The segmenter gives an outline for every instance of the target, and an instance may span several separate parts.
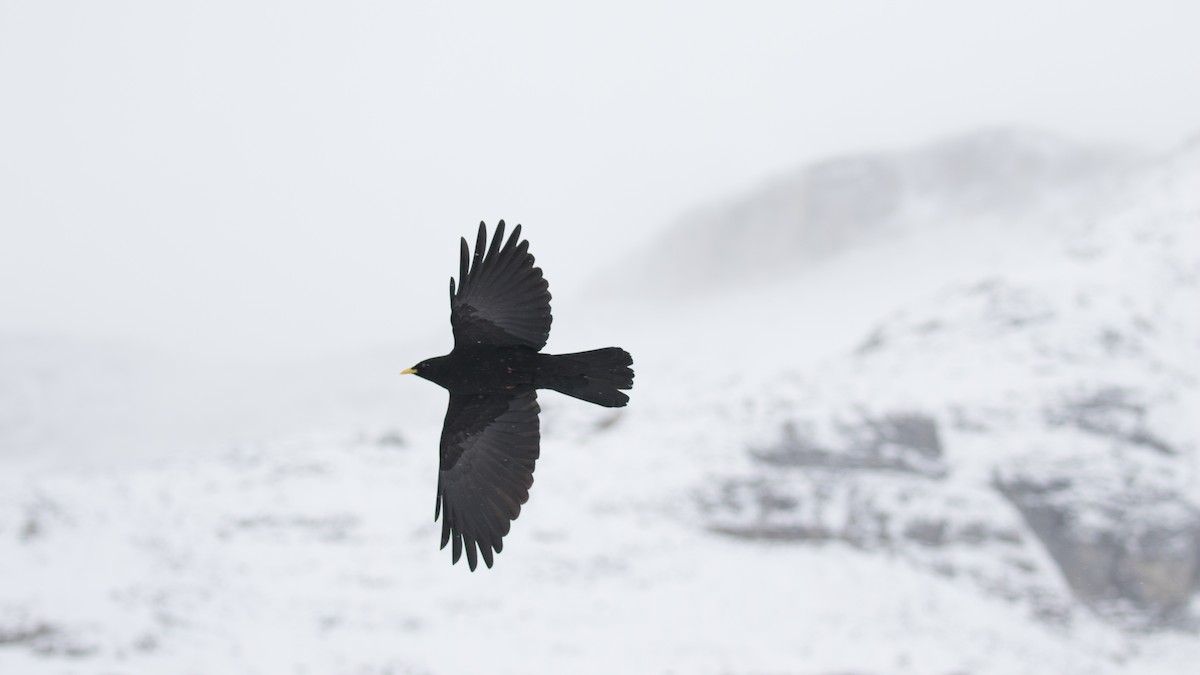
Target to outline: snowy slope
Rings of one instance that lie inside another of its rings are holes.
[[[928,216],[761,283],[591,308],[556,296],[554,351],[620,344],[634,352],[638,374],[630,408],[606,411],[550,394],[543,395],[543,451],[531,499],[491,571],[451,567],[431,518],[441,391],[421,381],[348,388],[394,398],[393,416],[295,418],[293,433],[224,444],[224,452],[103,471],[12,471],[0,475],[0,580],[0,672],[361,673],[413,672],[1186,673],[1200,656],[1194,625],[1200,566],[1198,409],[1200,322],[1200,147],[1191,146],[1070,201],[975,206],[967,227],[959,203],[928,201]],[[714,270],[722,260],[696,255],[688,264]]]

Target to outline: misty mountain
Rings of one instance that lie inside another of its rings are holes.
[[[1126,627],[1195,629],[1200,576],[1200,504],[1196,468],[1200,450],[1200,423],[1188,411],[1200,409],[1200,327],[1194,307],[1200,306],[1200,152],[1194,145],[1128,176],[1114,195],[1095,195],[1077,219],[1041,217],[1045,245],[1038,250],[1016,249],[1008,270],[959,280],[882,318],[852,350],[800,375],[776,376],[771,412],[744,426],[770,430],[750,445],[753,468],[715,488],[706,501],[714,530],[733,536],[791,541],[804,546],[831,540],[907,558],[949,577],[972,579],[984,591],[1029,603],[1031,611],[1067,624],[1084,609]]]
[[[773,179],[757,190],[689,212],[625,268],[632,271],[625,288],[662,295],[684,291],[704,293],[721,286],[773,282],[862,244],[937,225],[968,229],[982,222],[1003,220],[1015,227],[1032,212],[1072,209],[1119,182],[1122,176],[1139,162],[1137,153],[1113,147],[1075,143],[1045,132],[1011,128],[998,128],[958,136],[907,151],[842,157],[819,162]]]
[[[431,520],[442,392],[400,394],[369,372],[291,384],[323,400],[356,409],[375,391],[392,426],[371,427],[363,416],[322,416],[296,405],[289,434],[227,441],[217,451],[118,471],[5,472],[0,478],[0,577],[22,582],[0,586],[0,671],[162,670],[183,662],[205,672],[462,672],[478,669],[482,653],[516,673],[528,657],[553,671],[1099,673],[1187,673],[1200,657],[1200,485],[1200,312],[1200,143],[1152,160],[1080,146],[1025,132],[989,131],[899,154],[824,163],[664,231],[660,246],[627,259],[607,276],[638,278],[637,298],[609,283],[607,301],[566,309],[572,321],[556,321],[552,345],[567,345],[601,333],[630,348],[638,375],[628,409],[602,410],[543,395],[543,446],[532,494],[493,569],[472,576],[436,548],[439,527]]]

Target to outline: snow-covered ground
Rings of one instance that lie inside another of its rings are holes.
[[[887,159],[894,192],[876,230],[858,233],[814,258],[770,253],[771,271],[744,275],[725,270],[782,241],[803,248],[780,183],[745,232],[737,229],[741,208],[719,208],[703,228],[668,230],[658,248],[632,255],[608,277],[656,278],[641,266],[719,271],[720,282],[635,289],[604,283],[593,300],[556,296],[553,352],[619,344],[634,353],[637,378],[629,408],[607,411],[549,393],[542,395],[543,445],[531,498],[491,570],[451,566],[432,517],[442,390],[394,376],[398,369],[437,351],[363,355],[322,366],[306,380],[291,367],[228,378],[192,378],[184,429],[173,440],[158,375],[123,378],[122,372],[171,368],[64,344],[56,354],[12,346],[4,359],[0,513],[0,673],[309,673],[618,672],[749,673],[1188,673],[1200,658],[1196,594],[1200,577],[1200,228],[1200,145],[1138,165],[1102,153],[1076,171],[1076,150],[1019,134],[991,135]],[[928,175],[960,175],[1016,155],[1035,169],[1014,210],[1009,182],[996,200],[928,190]],[[78,415],[108,449],[88,463],[19,461],[24,446],[50,454],[65,443],[88,455],[88,427],[68,427]],[[879,184],[875,173],[834,182],[842,203]],[[96,392],[55,385],[58,368],[86,372]],[[147,447],[132,460],[104,464],[123,442]],[[722,258],[721,235],[737,240],[737,257]],[[155,419],[153,433],[138,424],[138,410]],[[553,287],[555,261],[539,258]]]

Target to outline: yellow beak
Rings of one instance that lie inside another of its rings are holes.
[[[415,374],[417,373],[416,369],[412,368],[408,368],[400,372],[402,375],[407,374]]]

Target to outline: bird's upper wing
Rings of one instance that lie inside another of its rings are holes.
[[[505,223],[500,221],[490,246],[486,251],[487,235],[485,224],[481,222],[472,258],[465,237],[461,243],[459,284],[456,292],[455,279],[450,280],[451,317],[456,349],[481,344],[497,346],[524,346],[540,351],[547,341],[551,323],[550,294],[541,270],[534,266],[534,256],[528,253],[528,241],[520,241],[521,225],[516,226],[507,242],[503,241]]]
[[[501,552],[503,538],[528,498],[540,444],[539,409],[535,389],[516,390],[516,394],[451,395],[441,439],[439,477],[434,518],[442,517],[442,549],[453,536],[453,563],[458,561],[465,547],[469,566],[473,571],[477,565],[477,546],[487,566],[493,565],[493,551]]]

